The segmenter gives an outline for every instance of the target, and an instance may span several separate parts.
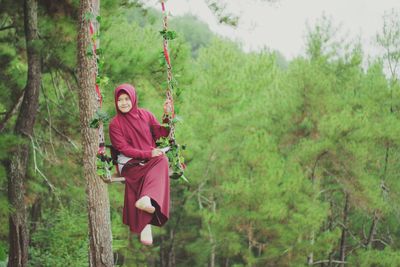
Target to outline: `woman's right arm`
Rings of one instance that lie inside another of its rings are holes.
[[[121,130],[115,123],[111,122],[109,128],[110,139],[113,147],[125,156],[137,159],[150,159],[153,155],[151,150],[142,150],[133,148],[126,140]]]

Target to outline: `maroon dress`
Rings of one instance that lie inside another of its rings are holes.
[[[165,224],[169,216],[169,207],[170,197],[168,167],[168,160],[165,155],[156,157],[151,157],[151,152],[156,146],[155,142],[159,137],[168,135],[168,130],[160,125],[154,115],[148,111],[137,107],[137,99],[135,90],[133,86],[128,84],[122,84],[115,89],[115,103],[118,113],[112,120],[109,127],[110,140],[114,148],[127,157],[132,158],[122,169],[121,175],[126,178],[123,214],[123,223],[129,225],[130,230],[136,233],[140,233],[147,224],[161,226]],[[129,94],[132,104],[132,109],[127,113],[122,113],[118,110],[117,103],[118,96],[122,93]],[[149,196],[155,209],[154,215],[136,208],[134,203],[143,196]],[[139,161],[145,162],[144,165],[138,164]]]

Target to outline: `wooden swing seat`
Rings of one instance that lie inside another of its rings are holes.
[[[126,180],[125,177],[122,177],[119,171],[118,162],[118,151],[111,145],[106,145],[107,148],[109,148],[111,157],[107,160],[111,160],[115,168],[115,173],[111,174],[110,174],[106,177],[102,177],[103,181],[107,183],[112,183],[116,182],[125,183]],[[169,169],[169,177],[172,179],[178,179],[183,174],[174,173],[171,167]]]
[[[115,173],[111,175],[110,179],[102,179],[107,183],[112,183],[117,182],[124,183],[125,181],[125,177],[123,177],[119,175],[117,174],[119,173]]]

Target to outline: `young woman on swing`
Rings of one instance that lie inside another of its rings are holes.
[[[134,87],[129,84],[122,84],[115,89],[114,95],[117,114],[112,120],[109,126],[110,139],[113,146],[119,153],[118,158],[119,168],[120,174],[126,179],[123,215],[123,223],[129,226],[130,230],[135,233],[140,233],[140,241],[146,245],[151,245],[153,241],[151,229],[151,225],[161,226],[165,224],[169,216],[170,187],[168,169],[168,160],[163,151],[156,148],[156,140],[162,136],[168,136],[169,131],[159,123],[153,114],[146,110],[138,108],[138,102],[136,93]]]

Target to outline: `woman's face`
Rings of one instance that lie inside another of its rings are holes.
[[[132,108],[132,105],[131,101],[129,97],[126,93],[121,93],[123,94],[120,94],[117,101],[117,105],[120,112],[125,113],[129,112]]]

